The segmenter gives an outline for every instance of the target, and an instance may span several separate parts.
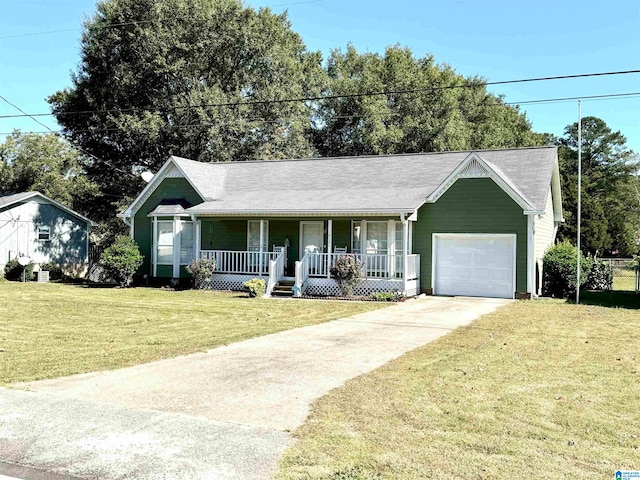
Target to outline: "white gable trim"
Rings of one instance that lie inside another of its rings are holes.
[[[192,188],[196,191],[204,202],[206,197],[202,193],[180,167],[172,155],[160,169],[133,202],[123,213],[118,215],[119,217],[126,218],[133,217],[139,209],[161,183],[166,178],[184,178],[188,181]]]
[[[554,216],[554,222],[561,223],[565,222],[563,215],[562,203],[561,186],[560,176],[559,169],[559,165],[556,157],[552,173],[551,184],[550,188],[551,188]]]
[[[493,168],[475,152],[471,152],[452,172],[426,199],[426,203],[435,203],[459,178],[490,178],[522,208],[524,214],[541,213],[545,212],[538,212],[523,195],[519,193],[513,185]]]

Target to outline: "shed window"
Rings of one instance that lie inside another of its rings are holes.
[[[50,241],[50,227],[48,226],[38,226],[37,229],[37,237],[39,241]]]

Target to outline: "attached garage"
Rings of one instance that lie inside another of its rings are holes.
[[[432,275],[435,295],[454,295],[505,298],[514,298],[516,275],[516,234],[433,234],[433,252]]]

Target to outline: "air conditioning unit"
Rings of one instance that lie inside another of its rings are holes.
[[[40,283],[45,283],[49,282],[49,271],[45,271],[41,270],[37,272],[37,282]]]

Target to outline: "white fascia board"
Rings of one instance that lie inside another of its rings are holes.
[[[399,210],[395,209],[391,210],[361,211],[356,211],[352,210],[346,211],[327,211],[305,210],[233,210],[214,212],[200,211],[187,209],[186,212],[192,216],[207,217],[242,216],[249,216],[253,217],[260,216],[310,216],[308,217],[321,216],[390,216],[413,215],[416,210]]]
[[[480,157],[476,152],[471,152],[452,172],[426,199],[426,203],[434,203],[460,178],[490,178],[522,208],[525,215],[538,212],[523,195],[519,193],[515,187],[506,179],[492,168],[490,164]],[[476,161],[486,173],[475,177],[473,175],[465,176],[461,176],[462,171],[473,161]]]
[[[558,223],[566,222],[563,215],[561,185],[558,160],[556,156],[552,173],[551,184],[550,189],[551,187],[553,205],[554,215],[554,221]]]

